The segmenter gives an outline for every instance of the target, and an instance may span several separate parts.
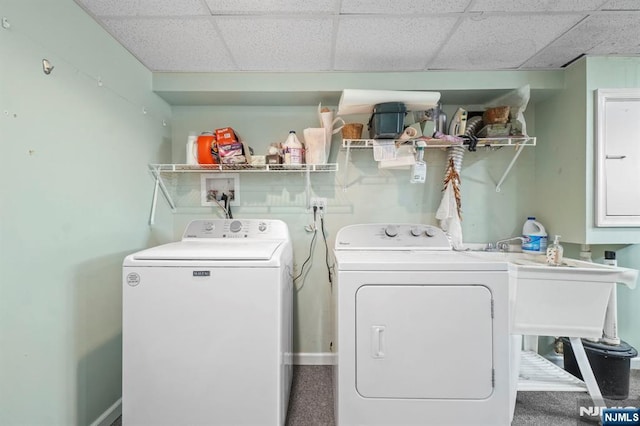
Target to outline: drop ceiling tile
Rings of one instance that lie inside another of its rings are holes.
[[[407,14],[414,13],[425,14],[463,12],[470,3],[471,0],[396,0],[392,1],[388,0],[342,0],[341,13],[356,14]]]
[[[235,61],[241,70],[264,71],[319,71],[331,69],[331,43],[333,28],[333,18],[314,18],[304,19],[297,17],[221,17],[216,19],[217,24]]]
[[[596,10],[608,0],[513,0],[476,0],[471,7],[470,11],[493,12],[548,12],[571,11],[591,11]]]
[[[309,13],[317,13],[321,12],[328,13],[336,13],[338,9],[338,0],[272,0],[268,1],[258,0],[205,0],[213,15],[222,14],[265,14],[292,13],[296,14]]]
[[[640,1],[636,0],[610,0],[603,6],[602,10],[640,10]]]
[[[575,14],[562,14],[560,15],[492,15],[483,17],[473,16],[466,18],[428,68],[435,69],[511,69],[518,67],[578,22],[584,16]]]
[[[522,68],[558,68],[566,64],[582,54],[600,54],[605,55],[611,53],[627,54],[631,53],[640,54],[640,29],[637,24],[640,20],[640,15],[635,14],[599,14],[588,17],[565,34],[560,37],[524,64]]]
[[[184,16],[209,15],[209,10],[206,8],[201,0],[137,0],[133,1],[113,0],[74,0],[78,3],[82,5],[96,16]]]
[[[137,1],[128,1],[124,2],[121,0],[74,0],[79,4],[89,11],[95,16],[131,16],[136,14],[137,10]]]
[[[209,11],[203,3],[199,0],[182,0],[178,1],[172,0],[138,0],[138,11],[137,15],[142,16],[208,16],[210,15]]]
[[[152,71],[223,71],[236,69],[234,64],[208,18],[112,18],[103,20],[107,29],[118,40],[148,68]]]
[[[366,71],[396,71],[423,70],[443,42],[457,20],[455,17],[441,17],[437,19],[428,20],[423,18],[399,17],[382,17],[342,16],[339,21],[336,40],[335,63],[335,70]]]
[[[623,14],[600,14],[589,18],[585,23],[585,31],[589,34],[598,34],[597,38],[598,42],[590,49],[586,53],[594,55],[621,54],[632,54],[636,55],[640,54],[640,12],[631,12]]]

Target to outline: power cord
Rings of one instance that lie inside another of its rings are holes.
[[[317,235],[318,229],[316,225],[318,216],[320,219],[320,229],[325,247],[325,265],[326,265],[329,283],[331,288],[333,283],[332,267],[330,264],[330,254],[327,239],[327,235],[324,223],[324,207],[313,206],[313,214],[314,220],[312,224],[304,227],[309,232],[313,232],[313,236],[310,243],[308,256],[303,263],[299,274],[292,279],[295,281],[305,274],[304,269],[306,265],[310,262],[313,254],[313,250]]]
[[[304,276],[304,269],[307,263],[311,260],[313,251],[314,244],[317,236],[317,229],[314,228],[313,232],[313,236],[310,243],[309,249],[309,253],[306,259],[303,263],[300,269],[300,273],[296,276],[292,278],[294,282],[299,279],[303,274]]]
[[[233,217],[231,211],[230,200],[229,196],[225,193],[223,193],[221,199],[224,203],[224,209],[226,213],[227,218],[229,219],[233,219]]]
[[[226,206],[224,206],[214,197],[211,199],[224,211],[225,217],[226,219],[230,219],[230,215],[228,210],[227,210]],[[226,194],[223,194],[223,198],[225,195]],[[221,199],[222,201],[222,198]]]
[[[326,232],[324,224],[324,211],[322,207],[320,207],[320,214],[321,230],[325,247],[325,263],[327,268],[328,278],[329,283],[331,288],[333,283],[332,274],[332,268],[329,263],[329,250],[326,236]]]

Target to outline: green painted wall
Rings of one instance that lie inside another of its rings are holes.
[[[0,174],[0,425],[86,425],[93,422],[121,397],[121,264],[125,254],[171,239],[169,216],[164,207],[158,212],[160,225],[152,230],[146,225],[153,183],[146,171],[147,163],[170,160],[170,107],[151,91],[151,74],[71,0],[0,0],[0,15],[7,18],[12,27],[0,30],[0,153],[3,162]],[[41,60],[46,57],[55,67],[50,75],[43,74]]]
[[[560,234],[563,241],[580,242],[585,229],[586,187],[586,175],[585,166],[586,158],[585,141],[586,135],[585,88],[586,71],[584,62],[579,62],[566,70],[566,79],[565,88],[550,98],[537,105],[537,117],[539,125],[536,129],[538,144],[535,149],[536,162],[535,179],[537,185],[534,194],[539,209],[538,218],[547,228],[548,234]]]

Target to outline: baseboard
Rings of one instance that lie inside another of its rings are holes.
[[[337,354],[333,353],[293,353],[293,365],[333,365],[337,363]]]
[[[630,367],[631,369],[640,370],[640,356],[635,356],[637,357],[631,358],[630,363]]]
[[[121,416],[122,412],[122,399],[120,398],[89,426],[110,426],[117,418]]]

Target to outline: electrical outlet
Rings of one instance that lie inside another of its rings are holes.
[[[326,214],[327,208],[327,200],[326,198],[318,197],[312,197],[310,200],[310,209],[313,209],[313,207],[317,207],[318,210],[323,210]]]

